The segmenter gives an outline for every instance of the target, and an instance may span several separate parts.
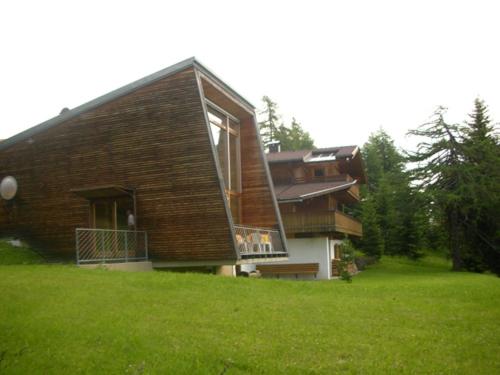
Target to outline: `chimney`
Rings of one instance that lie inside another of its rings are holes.
[[[281,149],[280,141],[272,141],[267,144],[269,154],[270,153],[278,153],[282,150]]]

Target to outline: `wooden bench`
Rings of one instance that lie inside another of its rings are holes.
[[[299,263],[297,264],[274,264],[258,265],[257,269],[261,274],[266,275],[277,275],[279,279],[279,275],[291,274],[295,274],[297,279],[299,274],[314,274],[315,278],[319,270],[319,263]]]

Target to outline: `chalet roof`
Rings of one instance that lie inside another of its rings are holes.
[[[178,63],[126,85],[70,110],[64,111],[57,116],[30,128],[0,142],[0,151],[5,149],[20,141],[27,139],[36,134],[98,107],[104,104],[128,94],[138,89],[149,85],[159,80],[184,70],[190,67],[194,67],[211,79],[253,110],[255,107],[248,101],[199,62],[194,56]]]
[[[349,158],[353,158],[359,150],[358,146],[341,146],[337,147],[320,148],[313,150],[309,150],[289,151],[269,153],[267,155],[267,159],[269,163],[291,162],[295,161],[312,162],[319,161],[315,158],[320,155],[332,155],[329,160],[335,160]]]
[[[275,193],[279,202],[294,201],[300,201],[342,190],[347,190],[358,182],[354,180],[352,181],[336,181],[328,182],[306,183],[283,185],[278,185],[274,187]]]
[[[282,162],[299,161],[303,161],[305,156],[309,154],[310,154],[311,150],[302,150],[298,151],[291,151],[275,152],[266,154],[269,163]]]

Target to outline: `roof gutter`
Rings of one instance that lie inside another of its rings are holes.
[[[306,199],[326,194],[328,193],[346,189],[356,184],[358,180],[354,180],[350,182],[333,188],[331,188],[325,189],[311,193],[305,194],[300,196],[300,198],[305,199]]]

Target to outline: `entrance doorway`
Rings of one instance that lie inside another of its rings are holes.
[[[104,198],[96,199],[91,201],[91,227],[97,229],[104,229],[121,230],[136,229],[134,224],[134,228],[130,228],[129,223],[129,215],[132,214],[134,218],[133,221],[135,223],[134,203],[132,197],[117,197],[113,198]]]

